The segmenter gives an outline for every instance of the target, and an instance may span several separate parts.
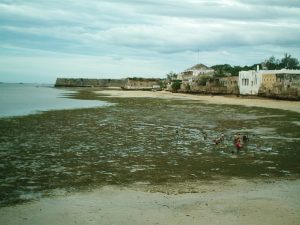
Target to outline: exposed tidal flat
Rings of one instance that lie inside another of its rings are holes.
[[[32,115],[0,119],[0,182],[1,206],[37,199],[43,196],[72,191],[90,189],[110,185],[129,185],[139,182],[152,186],[174,183],[190,181],[201,181],[234,177],[247,179],[252,178],[276,179],[281,178],[298,178],[300,173],[300,156],[299,152],[300,140],[300,113],[273,109],[225,105],[206,104],[201,102],[150,98],[107,98],[84,89],[69,95],[70,98],[86,100],[103,100],[115,103],[107,107],[50,111]],[[248,134],[250,140],[238,154],[231,141],[236,133]],[[219,145],[213,144],[213,139],[220,137],[223,133],[226,139]]]

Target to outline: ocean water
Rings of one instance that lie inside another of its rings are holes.
[[[110,104],[104,101],[90,100],[82,100],[67,98],[66,96],[70,94],[75,93],[75,91],[72,91],[55,88],[50,85],[19,84],[0,84],[0,117],[22,116],[37,113],[44,111],[65,109],[88,108],[106,106]]]

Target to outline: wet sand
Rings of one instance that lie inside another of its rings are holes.
[[[178,93],[173,93],[165,91],[159,91],[155,92],[149,91],[133,91],[111,90],[104,90],[102,91],[97,91],[96,93],[113,97],[119,97],[132,98],[136,97],[153,98],[170,99],[193,100],[202,101],[205,103],[216,104],[237,105],[241,105],[249,107],[259,107],[279,109],[288,110],[300,113],[300,101],[294,101],[276,100],[264,98],[251,98],[228,96],[217,96],[201,95],[197,95]]]
[[[299,195],[300,181],[279,181],[266,183],[261,181],[249,181],[238,179],[233,179],[229,181],[217,181],[206,184],[200,183],[192,184],[195,193],[185,193],[179,194],[176,190],[183,188],[187,189],[191,185],[187,183],[172,186],[156,187],[172,192],[171,194],[156,192],[143,184],[137,184],[127,187],[106,186],[98,190],[58,197],[46,198],[36,202],[10,207],[0,208],[0,224],[14,225],[21,224],[26,225],[53,224],[57,225],[90,224],[138,225],[143,224],[162,224],[166,225],[183,224],[193,224],[252,225],[260,224],[271,225],[295,225],[300,223],[300,199]],[[185,192],[183,189],[179,191]]]
[[[245,225],[264,224],[277,225],[281,224],[294,225],[299,224],[300,218],[300,180],[283,180],[274,182],[270,178],[245,180],[241,179],[225,180],[220,176],[216,181],[191,182],[182,182],[160,185],[150,185],[146,183],[138,183],[128,186],[105,186],[100,189],[95,189],[89,192],[76,192],[58,195],[59,191],[55,192],[56,196],[40,199],[34,202],[0,208],[0,224],[9,225],[28,224],[32,225],[43,224],[63,225],[74,224],[128,224],[132,225],[145,224],[226,224],[231,225],[240,224]],[[146,97],[170,99],[197,100],[206,103],[255,106],[290,110],[300,112],[298,102],[280,101],[265,99],[252,99],[216,96],[201,96],[181,94],[174,94],[167,92],[142,92],[110,90],[98,92],[99,93],[113,96],[126,97]],[[82,119],[82,114],[78,113],[78,118]],[[80,133],[76,138],[80,138],[84,135]],[[94,118],[86,118],[88,122]],[[90,129],[87,136],[91,136]],[[118,126],[118,131],[123,126]],[[255,172],[259,167],[254,167]],[[93,114],[89,110],[88,115]],[[72,118],[76,115],[72,112]],[[55,113],[55,118],[59,115]],[[53,124],[57,124],[55,119]],[[45,143],[42,138],[41,143]],[[95,131],[99,135],[98,130]]]

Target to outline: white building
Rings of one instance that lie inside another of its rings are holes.
[[[257,67],[257,70],[244,71],[240,71],[239,74],[239,79],[238,83],[240,94],[245,95],[257,95],[263,81],[263,76],[272,74],[277,75],[296,75],[300,74],[300,70],[280,69],[282,70],[259,70],[259,67]],[[287,81],[283,80],[279,82],[285,82]]]
[[[257,95],[262,81],[262,75],[260,72],[260,71],[251,70],[249,71],[240,71],[239,74],[239,78],[238,83],[240,94],[245,95]]]
[[[187,69],[179,74],[177,79],[184,81],[182,82],[187,82],[191,84],[192,82],[200,76],[203,75],[207,75],[212,76],[214,72],[214,70],[213,69],[208,67],[203,64],[198,64],[192,67]]]

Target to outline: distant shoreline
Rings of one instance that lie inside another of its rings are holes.
[[[180,93],[173,93],[166,91],[158,91],[154,92],[152,91],[134,91],[112,90],[102,90],[100,91],[95,91],[95,93],[103,95],[107,97],[130,98],[155,98],[168,99],[187,100],[200,101],[204,103],[213,104],[236,105],[240,105],[250,107],[257,107],[277,109],[287,110],[295,112],[300,113],[300,101],[279,100],[264,98],[254,97],[256,98],[250,98],[230,96],[214,95],[199,95]]]

